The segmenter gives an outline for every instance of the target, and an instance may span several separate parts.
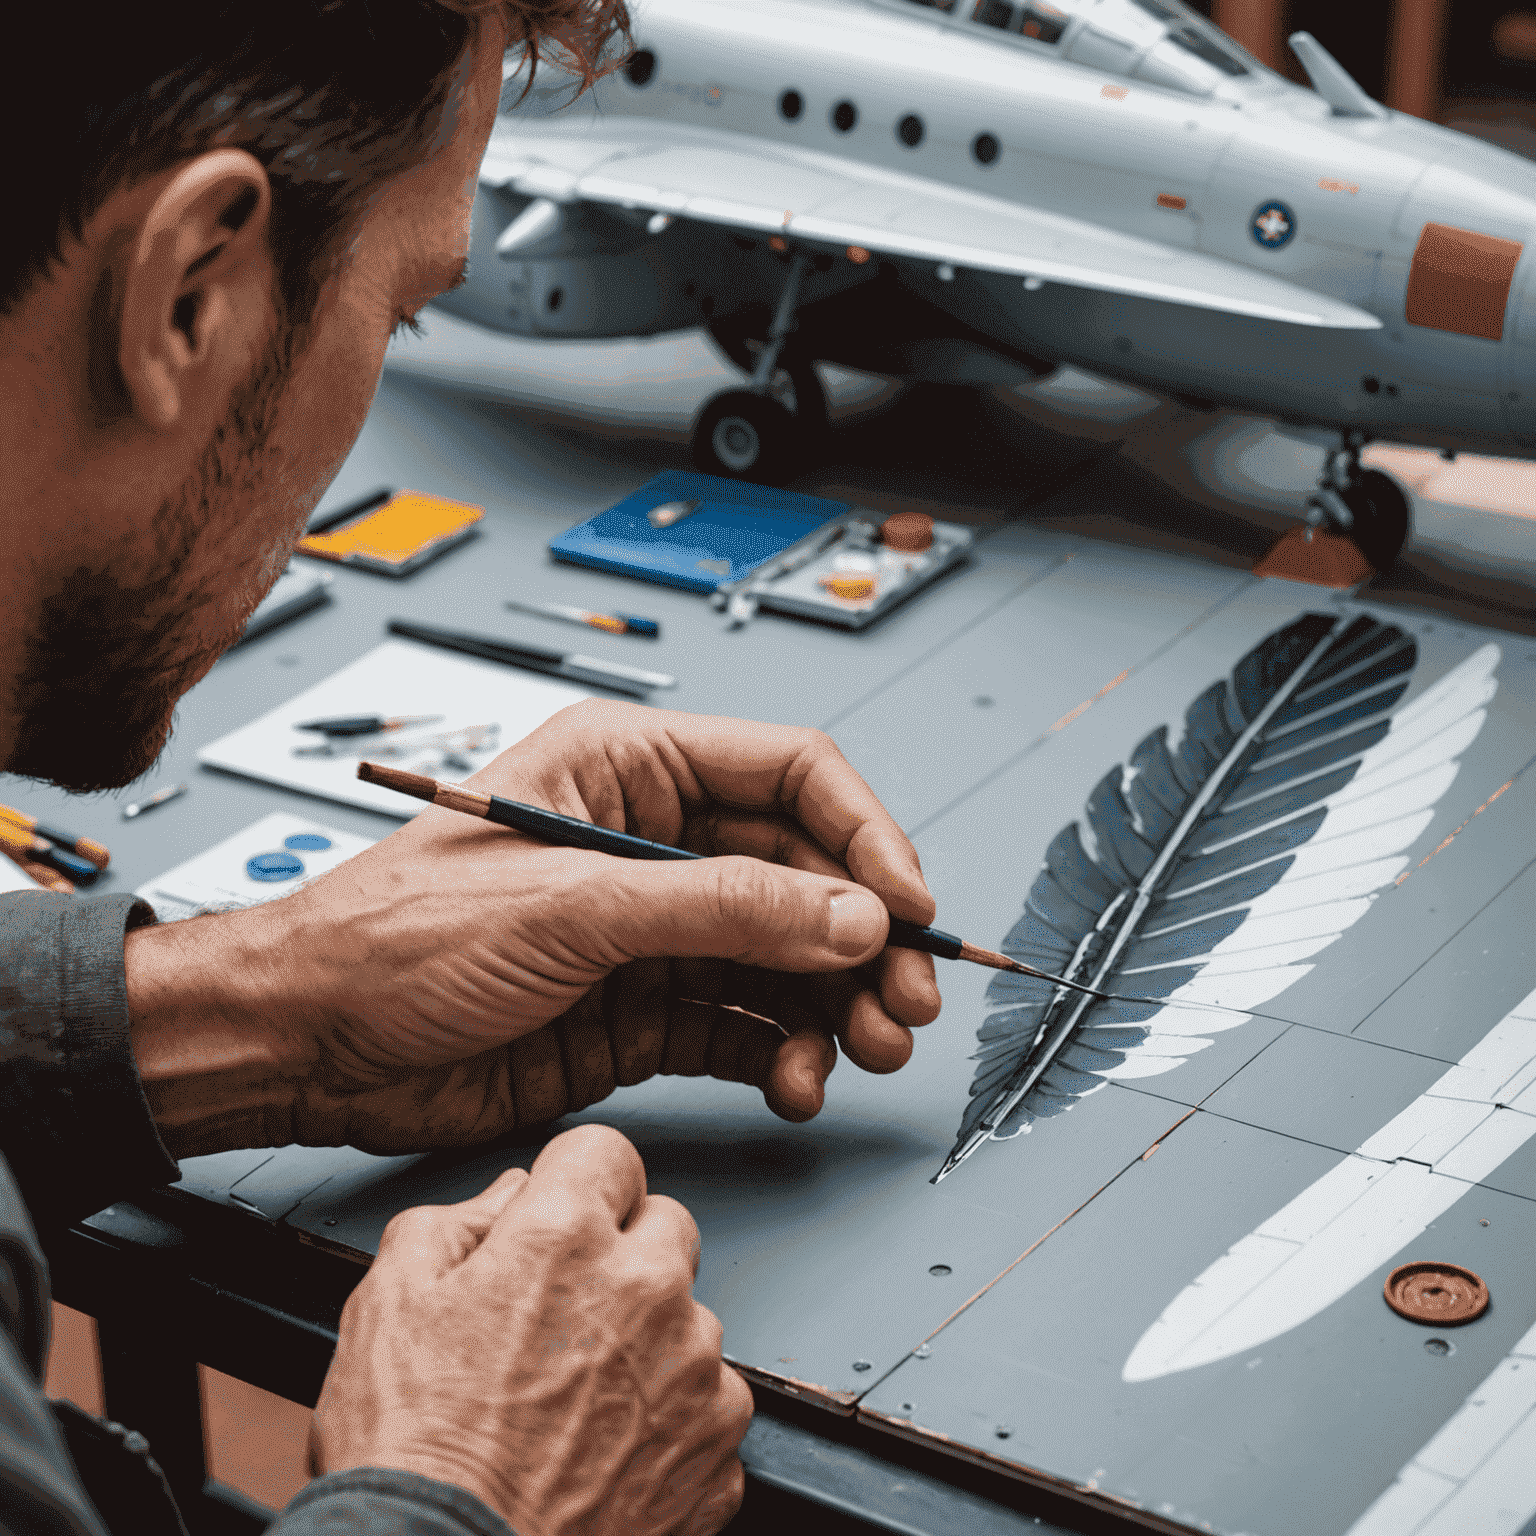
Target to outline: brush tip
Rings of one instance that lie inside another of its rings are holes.
[[[436,780],[423,775],[363,760],[357,764],[357,777],[362,781],[381,785],[422,799],[431,800],[436,794],[438,787]]]

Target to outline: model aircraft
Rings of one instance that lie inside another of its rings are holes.
[[[495,330],[548,338],[637,336],[703,325],[750,379],[706,405],[693,430],[694,461],[707,472],[771,482],[792,473],[827,425],[815,360],[910,380],[1016,384],[1067,363],[1203,406],[1239,409],[1338,436],[1307,516],[1348,533],[1377,567],[1389,565],[1407,536],[1408,499],[1390,476],[1360,467],[1360,449],[1377,437],[1441,448],[1536,456],[1536,254],[1536,167],[1497,147],[1381,107],[1305,32],[1290,39],[1314,89],[1285,80],[1175,0],[642,0],[628,62],[572,103],[551,70],[508,62],[504,104],[481,172],[469,282],[440,305]]]

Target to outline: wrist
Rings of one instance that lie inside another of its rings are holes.
[[[304,1031],[293,1022],[290,1000],[296,993],[297,948],[274,906],[136,929],[126,936],[124,952],[131,1045],[147,1099],[163,1142],[176,1158],[240,1147],[280,1145],[292,1140],[293,1109],[312,1060]]]
[[[325,1466],[325,1475],[343,1475],[378,1470],[408,1474],[469,1494],[497,1516],[511,1524],[514,1514],[503,1487],[467,1456],[381,1450],[369,1457],[354,1459],[344,1466]]]

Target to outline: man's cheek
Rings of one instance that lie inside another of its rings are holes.
[[[383,346],[376,350],[326,359],[313,379],[306,378],[304,387],[296,392],[284,431],[281,453],[275,455],[280,485],[288,505],[301,510],[300,527],[340,470],[353,447],[367,417],[382,370]]]

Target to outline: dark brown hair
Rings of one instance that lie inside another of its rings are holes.
[[[265,164],[272,184],[272,245],[289,321],[301,326],[310,316],[338,247],[382,183],[427,156],[457,67],[482,18],[502,18],[509,46],[525,51],[529,73],[542,60],[568,70],[585,86],[621,58],[629,27],[624,0],[168,0],[152,5],[124,5],[121,0],[88,0],[85,4],[30,7],[26,46],[13,43],[0,110],[7,161],[5,239],[0,246],[0,315],[13,310],[112,192],[214,147],[244,148]]]

